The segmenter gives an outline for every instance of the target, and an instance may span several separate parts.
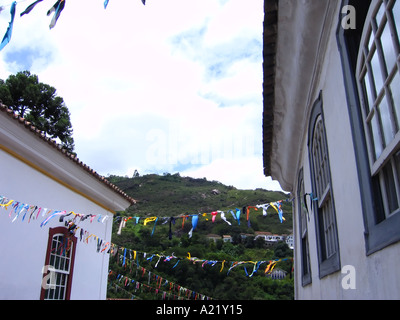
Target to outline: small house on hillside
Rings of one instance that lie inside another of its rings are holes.
[[[233,240],[231,235],[223,235],[222,238],[224,242],[232,242]]]
[[[0,238],[3,245],[0,248],[0,299],[30,299],[106,299],[109,252],[114,211],[123,211],[135,201],[75,157],[61,149],[56,143],[34,128],[29,122],[15,114],[5,106],[0,103],[0,162],[2,169],[0,176]]]
[[[266,241],[268,236],[272,236],[272,233],[270,232],[259,231],[255,231],[255,239],[262,238]]]
[[[289,248],[293,249],[293,235],[281,235],[273,234],[270,232],[255,231],[255,240],[261,238],[265,241],[268,246],[272,246],[278,243],[279,242],[283,242],[283,241],[288,244]]]
[[[279,181],[283,189],[293,196],[295,299],[400,299],[400,274],[397,267],[400,263],[400,32],[400,1],[392,0],[266,0],[264,27],[264,101],[263,126],[264,174]]]
[[[212,240],[215,242],[218,240],[222,239],[223,238],[219,235],[215,234],[208,234],[207,237],[207,239]]]

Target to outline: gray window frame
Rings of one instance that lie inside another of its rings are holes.
[[[340,270],[340,251],[338,237],[336,215],[330,167],[328,144],[323,111],[323,107],[322,92],[315,102],[312,109],[309,123],[308,140],[309,161],[313,194],[318,200],[313,206],[312,210],[314,217],[316,233],[316,241],[318,257],[319,273],[319,277],[322,278],[330,274]],[[322,168],[315,168],[316,159],[313,154],[314,147],[314,138],[316,125],[321,123],[323,131],[321,143],[325,148],[325,171],[323,174],[326,180],[321,193],[321,185],[317,184],[318,175],[315,173]],[[324,236],[330,235],[329,240]]]
[[[303,287],[309,284],[311,284],[312,280],[311,271],[311,265],[309,248],[308,229],[308,224],[310,220],[309,210],[307,206],[305,190],[304,185],[304,172],[303,168],[301,168],[298,175],[297,201],[298,211],[298,225],[300,252],[301,263],[300,268],[301,272],[302,284]]]
[[[371,0],[358,1],[356,0],[342,0],[341,8],[349,4],[355,7],[357,15],[357,24],[355,30],[349,29],[345,30],[341,25],[342,15],[339,16],[337,30],[336,34],[339,51],[341,57],[343,76],[350,119],[358,175],[364,225],[365,247],[367,256],[394,243],[400,241],[400,214],[394,214],[388,219],[383,218],[385,214],[382,200],[380,196],[380,188],[378,179],[373,179],[371,176],[370,154],[368,150],[366,134],[365,134],[361,102],[358,89],[356,74],[358,54],[365,23],[368,15],[369,8],[372,2]]]

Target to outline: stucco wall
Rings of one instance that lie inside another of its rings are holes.
[[[2,245],[0,247],[0,299],[39,299],[40,295],[42,278],[42,269],[44,265],[48,239],[49,228],[62,225],[56,217],[41,229],[40,224],[44,219],[40,214],[37,220],[31,220],[28,224],[27,217],[22,222],[22,215],[13,223],[14,214],[9,217],[10,207],[7,211],[0,207],[0,237]],[[84,214],[100,214],[109,216],[103,224],[96,221],[90,223],[89,219],[79,223],[80,227],[96,235],[103,240],[111,241],[112,214],[83,196],[62,185],[0,149],[0,163],[2,170],[0,177],[0,195],[32,205],[36,205],[51,209],[71,211]],[[97,243],[92,236],[88,244],[80,240],[78,236],[71,294],[71,299],[106,299],[108,265],[108,254],[96,253]]]
[[[298,223],[299,215],[296,203],[294,220],[295,240],[295,267],[296,299],[400,299],[400,275],[397,267],[400,262],[400,243],[394,244],[369,256],[366,255],[364,235],[364,227],[357,171],[346,97],[343,81],[342,66],[336,40],[336,24],[332,24],[326,51],[321,60],[322,62],[319,77],[312,87],[303,88],[312,94],[311,104],[306,106],[309,114],[313,102],[318,99],[318,94],[322,89],[323,108],[330,162],[332,186],[336,212],[341,267],[348,265],[354,266],[356,288],[345,290],[342,286],[342,281],[346,274],[339,271],[320,279],[319,275],[317,251],[315,221],[312,212],[308,229],[312,279],[312,283],[303,287],[301,281],[301,241]],[[303,138],[299,149],[299,162],[297,166],[297,172],[303,167],[304,173],[305,192],[311,192],[310,166],[308,155],[307,138],[308,121],[304,132],[300,134]],[[294,190],[293,194],[297,195],[297,176],[293,182]]]

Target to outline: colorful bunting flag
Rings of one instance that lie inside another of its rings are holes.
[[[9,25],[3,38],[1,43],[0,44],[0,51],[10,42],[13,28],[14,19],[15,15],[15,11],[17,2],[15,1],[14,1],[11,6],[10,12],[11,16],[11,21],[10,19]]]
[[[52,19],[50,24],[49,27],[51,29],[55,26],[60,15],[62,10],[64,9],[65,4],[65,0],[57,0],[57,2],[48,10],[47,15],[48,16],[54,12],[55,12]]]
[[[42,0],[38,0],[28,6],[20,15],[20,17],[21,17],[26,14],[30,13],[31,11],[38,3],[44,1]]]
[[[50,29],[54,28],[59,18],[61,13],[64,9],[66,0],[57,0],[55,4],[47,11],[47,17],[54,13],[49,26]],[[8,27],[0,44],[0,51],[10,42],[12,33],[15,15],[15,9],[18,1],[13,1],[11,5],[10,13],[11,15],[11,19]],[[44,0],[37,0],[32,3],[26,7],[24,11],[20,13],[20,18],[24,15],[28,14],[34,9],[36,5]],[[104,8],[106,9],[110,0],[104,0]],[[0,6],[0,14],[4,10],[5,6]],[[143,5],[145,5],[147,1],[142,0]]]
[[[54,217],[59,217],[59,222],[64,223],[70,233],[75,236],[80,229],[80,240],[88,244],[90,239],[96,241],[97,252],[102,253],[110,253],[113,257],[117,254],[119,249],[123,249],[122,264],[125,266],[128,260],[133,261],[139,266],[138,255],[138,251],[120,247],[108,241],[102,239],[77,225],[78,223],[90,218],[90,223],[96,221],[99,223],[105,223],[106,217],[90,214],[86,215],[77,213],[43,208],[39,206],[27,204],[0,196],[0,208],[6,210],[10,210],[9,215],[10,219],[13,213],[15,215],[11,221],[16,222],[21,215],[23,222],[26,216],[29,222],[38,218],[41,211],[44,218],[39,227],[45,227]],[[169,256],[162,254],[152,254],[146,259],[151,262],[154,257],[159,257],[154,267],[156,268],[161,260],[168,262],[174,259],[177,260],[172,268],[176,268],[181,260],[188,260],[194,263],[201,263],[203,268],[207,265],[215,266],[217,263],[221,263],[221,268],[220,272],[222,272],[227,261],[219,261],[195,258],[188,252],[187,258],[178,258],[173,254]],[[246,274],[250,277],[254,275],[258,270],[261,264],[268,263],[264,273],[272,272],[277,262],[288,260],[286,259],[281,259],[272,261],[232,261],[228,273],[234,268],[240,265],[253,264],[253,271],[250,273],[245,269]],[[197,226],[198,222],[200,216],[204,216],[207,214],[197,214],[195,215],[188,215],[182,216],[185,218],[192,217],[192,227],[189,233],[190,237]],[[280,218],[284,219],[282,215],[282,200],[270,204],[278,213]],[[149,217],[144,219],[144,226],[151,222],[155,222],[152,233],[153,235],[159,217]],[[218,210],[211,213],[214,219],[219,212],[222,219],[226,221],[223,211]],[[170,222],[170,226],[175,219],[174,217],[163,218],[165,223]],[[123,217],[123,222],[132,219],[137,222],[140,220],[136,217]],[[236,217],[238,217],[240,210],[236,208]],[[245,207],[248,214],[251,207]],[[259,205],[260,208],[268,208],[264,205]],[[71,219],[64,222],[67,217],[71,217]],[[142,255],[146,258],[146,252]],[[132,251],[134,255],[132,259]],[[94,220],[95,216],[98,219]]]

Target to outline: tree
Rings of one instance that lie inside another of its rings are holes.
[[[136,168],[133,174],[133,178],[138,177],[140,176],[138,171]]]
[[[10,75],[6,81],[0,80],[0,101],[23,118],[30,122],[38,129],[45,132],[48,136],[54,139],[59,139],[63,148],[72,153],[74,149],[74,141],[72,137],[72,126],[70,120],[70,113],[64,102],[63,98],[56,95],[56,89],[50,85],[39,82],[37,75],[33,75],[28,71],[19,72],[15,75]]]
[[[288,257],[293,255],[293,253],[292,251],[285,242],[280,242],[274,246],[274,254],[276,258],[283,258]]]
[[[255,240],[255,244],[254,244],[256,248],[263,248],[265,244],[265,239],[261,237],[260,237],[256,239]]]

